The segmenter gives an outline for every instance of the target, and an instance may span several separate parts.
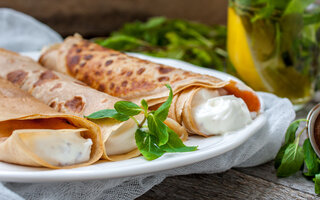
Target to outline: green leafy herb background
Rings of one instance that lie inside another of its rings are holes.
[[[96,38],[94,41],[103,46],[117,50],[122,51],[143,53],[149,55],[159,57],[172,58],[186,61],[196,65],[215,69],[233,74],[236,72],[227,60],[226,41],[226,27],[221,25],[209,26],[199,23],[178,19],[170,19],[163,17],[154,17],[145,22],[138,21],[126,24],[119,30],[112,33],[110,37],[106,38]]]

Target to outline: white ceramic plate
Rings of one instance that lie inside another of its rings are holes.
[[[251,136],[257,132],[257,130],[263,126],[266,120],[263,111],[254,121],[243,129],[220,136],[205,138],[197,136],[191,136],[189,140],[185,143],[188,145],[197,145],[199,150],[193,152],[181,153],[174,153],[166,154],[160,158],[153,161],[146,161],[143,157],[139,157],[123,161],[113,162],[108,162],[100,161],[90,166],[73,169],[53,170],[42,168],[27,167],[0,162],[0,181],[21,182],[44,182],[67,181],[103,179],[124,177],[137,175],[175,168],[201,161],[223,154],[237,147],[246,141]],[[223,79],[237,79],[224,73],[213,70],[198,67],[184,62],[171,59],[155,58],[137,54],[130,54],[132,55],[155,62],[161,63],[200,73],[204,73],[222,78]],[[40,52],[23,53],[37,60]]]

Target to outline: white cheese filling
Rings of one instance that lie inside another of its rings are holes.
[[[126,121],[121,127],[111,133],[110,137],[108,139],[105,143],[105,148],[108,155],[115,155],[124,154],[129,152],[132,151],[137,148],[135,140],[135,133],[138,128],[137,124],[131,119],[127,121]]]
[[[92,140],[83,138],[79,133],[87,129],[64,129],[60,130],[44,129],[36,129],[34,130],[17,130],[13,132],[29,133],[22,137],[23,142],[38,156],[45,161],[52,165],[57,166],[67,166],[85,162],[89,160],[91,152]]]
[[[242,128],[248,124],[252,121],[251,115],[245,102],[240,98],[238,98],[233,95],[220,96],[227,93],[221,89],[218,90],[200,89],[198,93],[195,95],[192,106],[192,112],[195,122],[197,126],[201,132],[207,135],[222,134],[228,132],[237,130]]]

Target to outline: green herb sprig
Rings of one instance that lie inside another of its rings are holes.
[[[275,159],[274,165],[277,170],[277,177],[287,177],[294,174],[300,170],[303,171],[303,175],[307,177],[312,179],[315,183],[315,193],[320,195],[320,161],[312,147],[309,139],[304,140],[303,147],[299,145],[300,136],[305,132],[306,126],[296,135],[298,129],[301,122],[306,122],[306,119],[300,119],[291,123],[286,132],[284,145],[280,149]],[[305,168],[302,167],[305,163]]]
[[[232,65],[227,61],[226,40],[226,27],[222,25],[208,26],[203,24],[181,19],[170,19],[163,17],[154,17],[144,22],[138,21],[125,24],[123,27],[116,31],[112,32],[108,38],[98,38],[94,39],[95,42],[105,47],[111,48],[116,50],[130,52],[137,52],[158,57],[172,58],[186,61],[200,66],[212,68],[230,73],[236,73]]]
[[[168,115],[169,109],[171,105],[173,96],[172,88],[168,85],[166,85],[170,91],[168,99],[155,111],[148,111],[148,105],[145,99],[141,100],[141,107],[136,104],[132,102],[126,101],[120,101],[116,102],[113,109],[106,109],[95,112],[85,117],[90,120],[94,120],[107,118],[111,118],[115,119],[119,121],[126,121],[132,119],[137,124],[138,128],[135,133],[135,138],[137,146],[142,155],[148,160],[152,160],[156,159],[160,157],[165,153],[182,152],[186,152],[198,150],[196,146],[188,146],[184,145],[182,141],[177,134],[164,123]],[[142,112],[144,115],[143,121],[139,122],[134,116],[141,114]]]

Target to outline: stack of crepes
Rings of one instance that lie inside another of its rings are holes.
[[[13,85],[5,80],[0,79],[0,160],[11,163],[30,166],[54,168],[71,168],[89,165],[99,160],[102,154],[102,141],[99,127],[86,119],[71,115],[59,113],[54,110]]]
[[[46,69],[30,58],[2,49],[0,49],[0,76],[29,93],[36,98],[59,112],[75,115],[81,117],[86,116],[103,109],[113,109],[114,104],[121,99],[109,95],[91,88],[87,86],[83,83],[71,77]],[[101,129],[103,145],[103,159],[114,161],[128,159],[140,155],[135,142],[135,132],[138,127],[132,119],[122,122],[110,118],[93,120]],[[184,128],[173,120],[167,119],[165,123],[185,140],[187,138],[187,134]],[[143,116],[137,116],[138,120]]]
[[[260,102],[258,97],[254,91],[242,83],[231,81],[223,81],[217,78],[211,76],[199,74],[171,67],[132,57],[120,52],[105,48],[89,41],[83,39],[79,34],[67,38],[63,43],[54,45],[44,51],[39,61],[46,68],[58,71],[64,73],[84,82],[93,88],[113,96],[123,98],[130,101],[138,102],[142,99],[146,99],[151,109],[156,108],[164,102],[168,98],[168,93],[165,84],[170,84],[174,92],[174,99],[168,116],[185,127],[190,134],[196,134],[204,136],[217,134],[216,133],[202,127],[201,120],[198,120],[196,116],[199,111],[195,109],[209,99],[216,97],[228,95],[232,95],[243,100],[253,119],[260,111]],[[242,119],[232,119],[236,122]],[[238,106],[239,110],[245,108]],[[250,120],[247,121],[242,124],[247,124]],[[229,100],[234,101],[231,97]]]

